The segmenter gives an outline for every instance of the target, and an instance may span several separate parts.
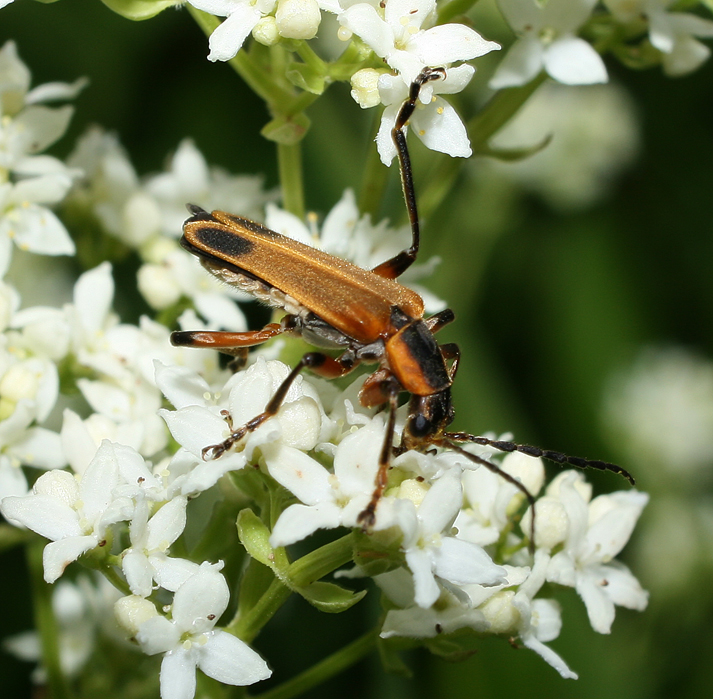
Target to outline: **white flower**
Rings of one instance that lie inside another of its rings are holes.
[[[212,33],[209,40],[210,52],[207,58],[212,61],[227,61],[234,57],[242,46],[245,40],[262,17],[269,14],[274,10],[277,0],[190,0],[190,4],[198,9],[214,15],[227,17]]]
[[[473,30],[459,23],[444,24],[423,31],[421,26],[431,24],[435,18],[436,0],[388,0],[383,10],[383,19],[373,5],[364,2],[353,4],[338,16],[340,23],[362,39],[380,57],[392,68],[398,72],[406,85],[410,85],[426,66],[446,66],[454,62],[470,60],[500,48],[498,44],[486,40]]]
[[[416,104],[416,108],[408,123],[422,142],[430,149],[445,153],[454,157],[469,157],[472,152],[466,129],[453,107],[437,94],[451,94],[462,91],[476,71],[472,66],[465,64],[448,70],[445,78],[433,81],[427,85],[431,89],[422,89]],[[379,90],[382,101],[386,106],[382,116],[379,131],[376,138],[378,152],[383,163],[389,165],[397,153],[392,137],[392,133],[398,113],[409,92],[408,86],[397,77],[386,74],[379,77]]]
[[[505,570],[495,564],[480,546],[452,536],[449,530],[462,504],[462,489],[459,469],[454,468],[433,483],[411,518],[402,518],[404,533],[402,548],[405,554],[406,562],[414,577],[415,601],[418,606],[428,608],[436,602],[440,594],[439,579],[457,585],[479,584],[484,586],[497,585],[504,581]]]
[[[44,474],[36,481],[31,494],[23,497],[6,497],[0,504],[0,510],[11,523],[19,523],[47,538],[52,542],[45,547],[43,556],[45,581],[51,583],[59,578],[68,564],[83,554],[102,544],[108,528],[115,523],[130,518],[133,511],[133,502],[125,497],[114,498],[113,489],[124,481],[121,475],[121,461],[130,456],[125,447],[104,442],[79,482],[69,472],[56,470]]]
[[[498,89],[525,84],[534,78],[543,69],[555,80],[569,85],[607,82],[608,75],[601,57],[588,42],[576,36],[578,30],[590,16],[596,0],[549,0],[545,4],[534,0],[498,0],[499,6],[510,26],[519,36],[499,65],[489,84],[491,88]]]
[[[664,70],[667,75],[675,77],[682,76],[695,70],[710,57],[711,50],[706,45],[698,41],[693,37],[708,38],[713,37],[713,21],[705,19],[689,12],[667,12],[668,8],[674,4],[674,0],[602,0],[618,21],[626,23],[643,18],[647,19],[649,24],[649,37],[651,44],[663,54],[662,59]]]
[[[271,672],[264,660],[237,637],[214,627],[230,602],[228,585],[219,571],[223,566],[203,563],[197,572],[185,581],[175,593],[171,607],[172,619],[157,615],[139,624],[136,638],[144,652],[150,655],[164,653],[160,676],[161,699],[190,699],[195,695],[196,684],[195,669],[200,669],[207,675],[222,683],[240,686],[249,685],[269,677]]]
[[[139,596],[147,597],[152,593],[154,579],[160,587],[174,592],[193,574],[197,572],[198,565],[190,561],[168,557],[167,550],[181,534],[186,524],[186,511],[187,499],[179,495],[163,505],[154,515],[149,518],[150,502],[145,498],[139,499],[130,526],[131,547],[122,554],[122,568],[132,593]]]
[[[589,503],[576,484],[582,480],[581,474],[570,471],[562,474],[548,488],[548,493],[558,496],[565,508],[569,522],[569,531],[562,550],[553,556],[547,570],[547,581],[575,587],[585,604],[592,627],[599,633],[609,633],[615,614],[615,605],[640,610],[645,609],[649,597],[625,565],[613,560],[627,542],[649,497],[644,493],[633,491],[621,491],[597,497]]]

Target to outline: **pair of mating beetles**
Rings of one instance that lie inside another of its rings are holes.
[[[450,308],[425,319],[423,298],[395,280],[415,261],[419,247],[419,220],[405,131],[423,84],[446,77],[444,68],[427,68],[418,76],[398,114],[392,134],[399,160],[402,185],[412,233],[412,246],[369,271],[284,236],[250,220],[220,211],[210,213],[190,204],[191,217],[185,223],[181,245],[199,258],[207,271],[272,306],[287,311],[280,323],[270,323],[260,330],[243,332],[179,331],[171,335],[173,345],[214,348],[244,361],[249,347],[259,345],[283,333],[299,335],[317,347],[342,351],[336,358],[320,352],[307,352],[279,387],[263,412],[236,430],[225,413],[232,434],[223,442],[203,449],[203,459],[215,459],[239,443],[241,439],[277,413],[293,381],[304,368],[328,379],[343,376],[364,362],[379,366],[364,382],[358,398],[364,407],[387,407],[388,417],[372,498],[357,520],[366,532],[375,524],[377,507],[387,484],[388,470],[393,455],[409,450],[424,452],[435,447],[446,447],[493,471],[518,488],[534,506],[534,497],[520,482],[485,459],[463,449],[459,444],[470,442],[508,452],[517,451],[578,467],[614,471],[634,483],[632,476],[618,465],[464,433],[446,431],[455,416],[450,393],[461,353],[454,343],[439,345],[433,335],[455,318]],[[396,410],[401,392],[412,395],[400,446],[393,447]],[[534,508],[529,543],[534,542]]]

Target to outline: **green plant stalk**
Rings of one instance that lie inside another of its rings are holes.
[[[372,137],[370,141],[363,173],[358,206],[360,213],[370,215],[373,222],[378,220],[384,195],[388,181],[389,170],[381,161],[377,150],[373,142],[377,134],[381,119],[381,110],[376,111],[372,131]]]
[[[248,643],[252,641],[263,627],[286,601],[292,592],[288,582],[293,586],[305,586],[321,578],[340,567],[352,559],[353,551],[353,535],[349,534],[321,547],[297,560],[289,566],[283,579],[276,577],[254,606],[247,611],[239,609],[231,623],[226,627],[226,631],[232,633]]]
[[[258,695],[255,699],[290,699],[320,684],[354,664],[371,652],[374,647],[378,634],[378,630],[373,629],[303,672],[273,689]]]
[[[70,699],[74,696],[69,683],[61,669],[60,656],[59,629],[52,607],[52,597],[53,587],[44,581],[43,551],[47,541],[38,539],[27,546],[26,551],[31,583],[35,623],[40,637],[40,645],[43,665],[47,674],[47,687],[49,699]]]
[[[277,143],[279,176],[283,200],[283,208],[303,220],[305,216],[304,191],[303,183],[301,143],[289,144]]]
[[[246,51],[242,49],[228,62],[250,88],[254,92],[266,102],[271,109],[277,105],[288,105],[293,98],[291,92],[280,87],[269,73],[252,60]],[[188,11],[208,37],[220,23],[218,18],[195,8],[189,4],[186,4]]]

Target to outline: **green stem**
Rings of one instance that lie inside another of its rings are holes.
[[[283,208],[304,221],[305,213],[301,148],[301,143],[291,144],[277,143],[279,175],[283,199]]]
[[[385,190],[388,182],[389,170],[381,161],[377,150],[373,143],[381,121],[381,113],[376,111],[372,131],[372,138],[367,153],[367,157],[363,172],[358,207],[361,214],[370,214],[373,221],[377,220],[379,215]]]
[[[257,602],[247,613],[240,615],[229,624],[225,630],[235,635],[247,643],[251,642],[258,634],[262,628],[274,615],[290,596],[291,592],[290,588],[278,579],[275,578]]]
[[[301,587],[320,579],[352,560],[354,548],[354,534],[348,534],[315,550],[300,558],[291,564],[288,570],[288,577],[293,584]]]
[[[38,539],[27,546],[27,559],[31,582],[35,622],[36,627],[39,633],[43,666],[47,674],[47,682],[48,696],[52,699],[70,699],[74,696],[69,683],[61,670],[60,655],[59,628],[52,607],[52,595],[53,587],[44,581],[43,558],[43,551],[47,542]]]
[[[236,55],[228,62],[252,90],[269,105],[289,103],[292,98],[291,92],[284,89],[277,84],[270,73],[257,64],[242,48]],[[218,18],[195,8],[189,4],[185,4],[189,12],[206,35],[210,36],[220,23]]]
[[[322,75],[328,75],[328,70],[327,65],[324,60],[320,58],[306,41],[300,41],[297,47],[297,53],[308,66],[316,72]]]
[[[489,140],[512,118],[546,79],[546,73],[541,73],[527,85],[501,90],[496,94],[480,113],[469,120],[467,127],[474,156],[487,153]],[[419,203],[420,215],[425,219],[430,217],[442,203],[452,188],[465,161],[460,158],[443,158],[429,178],[428,183],[420,194]]]
[[[374,647],[377,637],[377,630],[371,630],[354,641],[298,675],[269,691],[260,694],[254,699],[290,699],[320,684],[354,664],[366,656]]]

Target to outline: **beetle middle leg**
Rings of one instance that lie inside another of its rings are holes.
[[[303,369],[308,368],[314,373],[327,378],[337,378],[346,374],[353,370],[356,364],[349,354],[343,361],[318,352],[309,352],[304,355],[284,380],[265,407],[264,411],[237,429],[233,429],[228,411],[222,411],[231,429],[231,435],[221,443],[208,446],[202,450],[203,460],[210,460],[217,459],[237,444],[249,433],[255,430],[269,419],[277,414],[292,384]]]

